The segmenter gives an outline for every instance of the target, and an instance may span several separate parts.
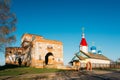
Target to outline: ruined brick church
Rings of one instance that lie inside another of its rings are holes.
[[[54,40],[50,40],[46,39],[41,36],[32,34],[27,34],[27,33],[23,35],[21,39],[21,47],[7,47],[6,50],[6,63],[9,64],[19,64],[20,62],[20,65],[23,65],[39,68],[49,67],[54,68],[58,68],[62,66],[63,66],[63,46],[62,42]]]

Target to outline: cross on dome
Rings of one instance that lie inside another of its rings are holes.
[[[83,26],[82,29],[82,33],[84,33],[85,28]]]
[[[81,46],[87,46],[87,43],[85,38],[84,29],[86,28],[82,27],[82,39],[80,43]]]

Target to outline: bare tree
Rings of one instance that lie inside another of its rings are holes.
[[[0,0],[0,51],[4,51],[5,47],[10,45],[14,42],[16,41],[16,35],[15,37],[14,33],[16,29],[16,26],[15,26],[17,19],[16,20],[16,15],[13,13],[11,13],[10,8],[10,4],[11,0]]]

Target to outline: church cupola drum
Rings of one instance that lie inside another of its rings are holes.
[[[92,53],[96,54],[96,48],[97,47],[93,46],[90,48]]]
[[[82,39],[80,43],[80,50],[86,53],[88,53],[88,45],[86,39],[85,40],[84,28],[82,28]]]

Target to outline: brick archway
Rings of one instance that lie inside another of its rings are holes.
[[[45,59],[45,63],[46,65],[51,64],[53,64],[54,58],[53,59],[53,54],[50,52],[46,54]]]

